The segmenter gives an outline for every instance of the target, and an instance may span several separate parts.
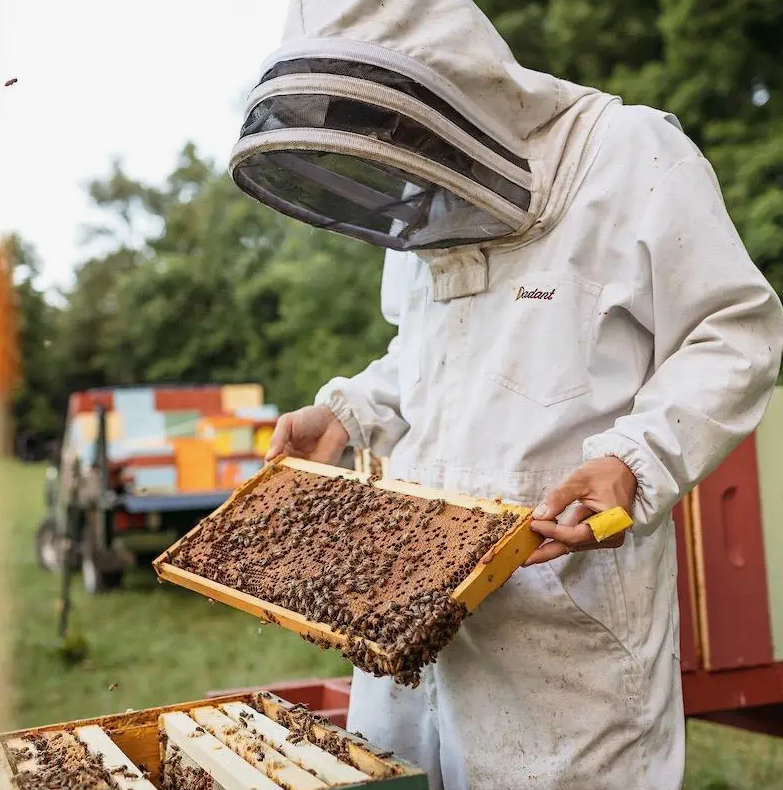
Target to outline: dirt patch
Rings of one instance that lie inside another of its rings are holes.
[[[450,596],[483,556],[517,521],[512,513],[499,515],[383,490],[357,481],[322,476],[281,467],[248,495],[203,521],[199,530],[181,544],[168,560],[175,566],[285,608],[359,639],[345,654],[356,665],[376,675],[393,675],[398,682],[417,685],[423,665],[430,663],[455,634],[467,611]],[[380,645],[389,658],[381,658],[361,641],[367,639]]]

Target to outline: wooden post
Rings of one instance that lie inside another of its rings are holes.
[[[4,394],[0,391],[0,458],[7,457],[10,453],[10,407]]]

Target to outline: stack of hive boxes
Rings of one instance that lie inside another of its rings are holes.
[[[65,444],[65,457],[78,456],[83,465],[91,462],[98,430],[96,406],[105,407],[109,460],[117,469],[120,465],[127,484],[137,493],[173,494],[179,492],[200,492],[231,489],[258,471],[270,440],[277,414],[275,407],[263,405],[263,389],[258,385],[228,385],[222,386],[170,388],[139,388],[98,390],[75,394],[69,403],[69,420]]]

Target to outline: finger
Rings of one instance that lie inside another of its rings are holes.
[[[601,542],[595,541],[591,544],[578,547],[571,549],[574,551],[587,551],[601,549],[619,548],[624,544],[626,536],[626,532],[624,531]]]
[[[334,437],[324,437],[318,443],[313,451],[308,455],[308,459],[317,462],[329,464],[333,464],[340,460],[344,449],[344,445],[340,444]]]
[[[557,541],[571,548],[576,548],[597,543],[590,527],[584,523],[573,525],[561,524],[549,521],[532,521],[531,530],[548,539]]]
[[[544,520],[552,520],[562,513],[572,503],[580,499],[587,493],[584,478],[579,474],[575,473],[559,486],[547,491],[543,500],[533,511],[533,518]]]
[[[265,456],[265,460],[268,461],[284,452],[290,441],[293,427],[293,415],[288,412],[279,418],[277,422],[271,439],[269,448]]]
[[[349,440],[348,432],[340,422],[335,420],[327,428],[319,439],[313,451],[309,456],[310,460],[318,461],[329,464],[336,464],[341,458]]]
[[[560,542],[554,541],[550,541],[543,544],[533,552],[523,565],[523,567],[528,567],[532,565],[544,563],[565,555],[570,553],[569,548]]]
[[[591,516],[595,515],[595,512],[589,507],[580,503],[559,519],[560,523],[565,525],[574,526],[584,521]]]

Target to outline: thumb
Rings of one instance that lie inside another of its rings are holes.
[[[277,456],[282,454],[291,437],[292,430],[293,418],[290,413],[286,413],[279,418],[272,436],[269,447],[265,456],[265,460],[268,461]]]
[[[572,476],[559,486],[548,491],[543,499],[534,510],[532,514],[533,518],[539,520],[553,520],[558,516],[570,505],[584,496],[585,492],[584,482],[577,477]]]

